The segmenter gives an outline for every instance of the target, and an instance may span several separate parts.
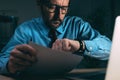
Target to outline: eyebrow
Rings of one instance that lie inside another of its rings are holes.
[[[61,6],[56,4],[50,3],[48,4],[53,5],[61,7],[69,7],[69,5],[67,6],[65,5]]]

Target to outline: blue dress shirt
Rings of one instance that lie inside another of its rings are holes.
[[[111,46],[111,42],[107,37],[102,35],[97,31],[91,27],[91,25],[87,22],[83,21],[81,18],[74,16],[73,17],[67,16],[64,20],[62,24],[56,29],[57,38],[60,39],[67,38],[73,40],[84,40],[86,46],[85,50],[83,54],[88,56],[96,58],[100,60],[107,60],[109,56]],[[37,18],[35,18],[29,21],[22,23],[21,25],[17,27],[13,36],[9,42],[3,49],[0,54],[0,73],[7,73],[7,71],[6,66],[9,59],[10,53],[13,48],[17,45],[22,44],[28,44],[32,39],[32,43],[33,42],[46,47],[50,47],[50,45],[49,45],[51,41],[50,34],[49,35],[50,28],[45,25],[41,17]]]

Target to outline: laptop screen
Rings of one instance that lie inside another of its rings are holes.
[[[120,48],[119,50],[120,46],[120,35],[119,37],[120,33],[120,16],[119,16],[116,18],[114,32],[113,37],[111,52],[108,65],[106,76],[106,79],[104,80],[120,80],[120,74],[119,76],[120,72],[120,61],[119,63],[120,59]]]

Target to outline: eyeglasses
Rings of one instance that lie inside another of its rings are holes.
[[[51,13],[54,13],[59,10],[63,13],[61,14],[66,14],[68,10],[68,6],[61,6],[54,4],[43,4],[49,9],[47,10]]]

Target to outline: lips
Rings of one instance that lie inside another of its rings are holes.
[[[59,25],[60,27],[61,22],[59,21],[52,21],[51,24],[52,27],[57,28]]]
[[[53,24],[60,24],[62,22],[58,21],[52,21]]]

